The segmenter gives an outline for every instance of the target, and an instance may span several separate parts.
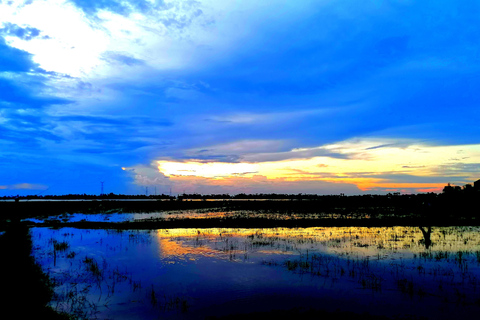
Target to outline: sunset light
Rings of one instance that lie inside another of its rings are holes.
[[[463,169],[480,163],[480,145],[442,146],[433,146],[400,142],[364,139],[366,140],[347,141],[314,149],[330,150],[337,153],[339,157],[314,157],[302,159],[256,162],[252,163],[246,162],[231,163],[225,162],[209,162],[197,161],[179,162],[162,160],[157,162],[159,172],[165,175],[178,185],[187,185],[190,178],[192,183],[200,178],[205,178],[211,185],[229,185],[237,183],[244,187],[249,185],[249,178],[253,187],[260,177],[278,185],[296,181],[322,181],[334,183],[343,183],[356,185],[361,191],[369,191],[379,189],[402,192],[440,192],[445,184],[442,180],[435,178],[440,172],[445,179],[456,174]],[[465,181],[473,181],[476,176],[475,170],[465,176]],[[292,154],[309,151],[313,149],[291,150]]]

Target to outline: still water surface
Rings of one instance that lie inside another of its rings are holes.
[[[209,211],[197,210],[183,211],[166,211],[152,212],[130,213],[121,213],[115,212],[90,214],[80,213],[67,213],[60,215],[53,215],[45,217],[27,218],[22,220],[40,224],[47,222],[110,222],[114,223],[119,222],[158,221],[164,220],[193,219],[228,218],[261,218],[281,220],[296,219],[303,219],[308,218],[310,219],[321,218],[322,214],[310,213],[300,213],[278,214],[269,212],[247,211]]]
[[[415,227],[371,228],[344,227],[338,228],[256,229],[180,229],[141,231],[84,230],[71,228],[54,229],[37,227],[31,229],[35,258],[55,282],[56,296],[52,304],[55,309],[90,319],[153,319],[162,318],[196,319],[205,317],[279,309],[314,308],[333,311],[337,309],[391,316],[423,316],[429,319],[447,319],[472,316],[480,312],[480,227],[421,228]]]

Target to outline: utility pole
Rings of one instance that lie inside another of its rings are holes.
[[[103,196],[104,194],[104,181],[100,181],[101,185],[101,191],[100,195]]]

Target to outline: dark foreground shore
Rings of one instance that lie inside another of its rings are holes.
[[[53,294],[53,285],[50,280],[42,271],[39,265],[37,265],[31,255],[32,247],[32,242],[30,237],[28,228],[24,225],[14,223],[9,225],[5,233],[0,236],[0,252],[2,252],[2,257],[0,265],[0,272],[1,276],[0,285],[2,292],[2,297],[0,300],[0,318],[5,319],[50,319],[55,320],[70,319],[67,315],[60,315],[47,305]]]

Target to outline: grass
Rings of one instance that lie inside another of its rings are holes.
[[[85,257],[83,261],[85,264],[88,271],[91,272],[92,275],[96,277],[102,277],[103,273],[98,264],[96,260],[92,258],[86,257]]]
[[[65,251],[70,247],[69,243],[65,241],[59,242],[55,240],[53,240],[54,250],[59,251]]]
[[[177,310],[183,312],[187,312],[189,308],[187,299],[180,296],[174,296],[163,294],[163,296],[159,295],[155,290],[152,283],[151,289],[148,294],[150,301],[151,305],[160,309],[164,311]]]

